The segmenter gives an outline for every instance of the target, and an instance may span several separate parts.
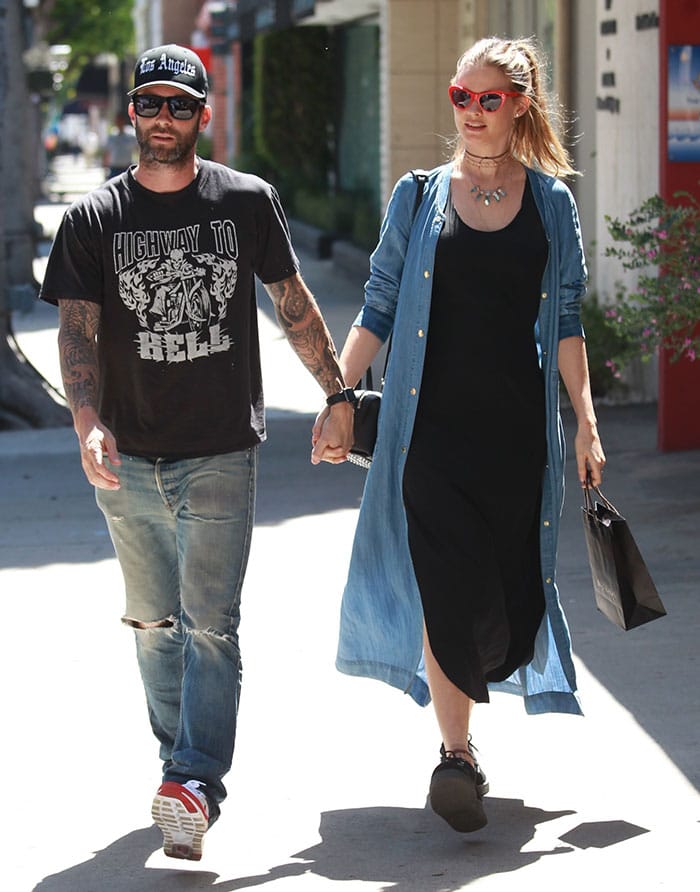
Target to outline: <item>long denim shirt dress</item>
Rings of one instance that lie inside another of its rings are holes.
[[[408,693],[422,706],[430,701],[422,653],[423,611],[408,544],[406,516],[402,496],[402,480],[420,392],[429,322],[436,245],[444,223],[452,168],[451,163],[429,172],[421,206],[410,222],[417,188],[412,174],[406,174],[396,183],[381,229],[379,243],[370,260],[370,276],[365,288],[365,303],[354,324],[368,329],[384,342],[393,333],[373,463],[367,477],[358,520],[347,581],[342,600],[337,668],[344,673],[379,679]],[[583,336],[579,308],[585,289],[586,271],[578,214],[572,194],[562,181],[529,169],[528,176],[547,237],[549,252],[541,288],[540,308],[535,331],[546,393],[547,461],[543,484],[540,537],[541,567],[546,609],[536,640],[533,660],[504,681],[491,684],[488,688],[522,695],[527,713],[558,712],[580,714],[569,632],[558,597],[555,566],[559,523],[563,503],[565,447],[559,409],[558,341],[569,336]],[[457,391],[454,395],[454,412],[467,411]]]

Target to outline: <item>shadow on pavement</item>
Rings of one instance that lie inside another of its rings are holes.
[[[30,458],[0,454],[0,473],[5,534],[0,543],[0,568],[29,568],[55,563],[86,563],[111,559],[114,554],[101,513],[95,504],[94,491],[84,477],[72,430],[65,435],[70,445],[67,450],[43,454],[39,444]],[[256,525],[273,525],[297,517],[359,507],[366,472],[349,464],[341,467],[324,464],[315,467],[310,464],[310,439],[314,416],[289,412],[288,417],[268,419],[268,441],[260,447],[260,455]]]
[[[29,458],[14,455],[0,456],[0,477],[2,481],[3,538],[0,544],[0,569],[39,567],[54,563],[87,563],[109,559],[114,553],[100,512],[95,503],[94,491],[83,475],[77,445],[73,448],[72,430],[69,435],[72,451],[47,454],[38,451]]]
[[[625,821],[613,821],[589,822],[579,825],[560,837],[562,841],[581,849],[594,848],[602,849],[625,841],[648,832],[648,830]]]
[[[521,800],[489,798],[490,826],[475,836],[454,834],[427,809],[388,807],[359,808],[326,812],[321,815],[319,843],[292,856],[289,862],[275,866],[263,874],[226,879],[213,871],[200,870],[193,864],[165,869],[144,866],[152,854],[161,847],[160,833],[154,826],[133,831],[95,854],[94,858],[47,877],[34,887],[34,892],[71,892],[107,888],[112,892],[210,889],[231,892],[257,887],[282,878],[309,874],[337,882],[356,881],[383,883],[396,892],[453,892],[480,878],[515,871],[546,856],[570,853],[576,848],[613,846],[646,831],[621,820],[582,825],[570,831],[547,850],[523,850],[533,838],[538,825],[575,813],[571,811],[550,812],[524,805]]]
[[[311,442],[311,431],[315,418],[313,414],[292,414],[287,418],[268,418],[268,440],[260,447],[256,525],[272,525],[297,517],[320,514],[331,511],[358,508],[367,472],[349,463],[338,465],[322,464],[315,466],[310,464]]]
[[[517,870],[546,856],[574,851],[570,847],[558,845],[550,851],[520,851],[535,836],[535,826],[574,813],[570,811],[551,812],[524,806],[523,801],[488,797],[489,826],[477,834],[462,835],[453,832],[428,809],[385,807],[342,810],[323,813],[319,830],[322,839],[320,843],[293,856],[310,861],[309,872],[335,881],[360,880],[386,883],[386,889],[427,892],[453,892],[480,878]]]
[[[581,521],[581,502],[570,448],[567,466],[567,490],[559,542],[557,574],[561,598],[571,628],[574,651],[603,686],[631,714],[693,784],[698,785],[700,772],[697,756],[697,718],[700,701],[697,685],[697,596],[700,573],[700,551],[697,546],[700,517],[700,451],[661,453],[656,448],[656,408],[652,406],[602,407],[597,414],[608,461],[602,490],[626,518],[669,615],[628,632],[619,630],[596,610]],[[564,413],[568,445],[574,440],[571,413]],[[582,691],[584,714],[586,710],[586,691]]]

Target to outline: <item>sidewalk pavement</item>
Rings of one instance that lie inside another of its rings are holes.
[[[333,669],[339,607],[364,473],[350,465],[311,467],[308,461],[310,425],[321,401],[315,383],[294,359],[274,322],[268,300],[261,298],[260,320],[270,437],[261,450],[257,521],[243,598],[242,643],[245,670],[236,755],[222,818],[205,841],[204,859],[196,864],[166,860],[148,814],[158,780],[157,748],[148,728],[131,638],[119,624],[122,596],[120,573],[91,490],[83,477],[71,429],[0,433],[0,582],[10,628],[0,659],[7,692],[3,741],[6,837],[3,886],[13,892],[123,892],[127,890],[242,889],[432,892],[609,888],[616,880],[638,891],[688,892],[697,886],[698,810],[698,592],[700,576],[700,451],[661,454],[655,450],[655,407],[601,407],[600,426],[608,458],[605,492],[627,517],[669,612],[667,617],[626,634],[614,628],[594,607],[582,530],[575,467],[569,459],[557,578],[572,632],[584,716],[526,716],[519,699],[501,694],[475,712],[474,732],[491,784],[486,829],[464,837],[454,833],[425,807],[427,784],[440,745],[432,714],[380,683],[344,677]],[[303,256],[303,272],[339,345],[361,300],[361,288],[335,273],[330,262]],[[20,344],[34,364],[58,384],[55,310],[44,306],[14,321]],[[572,443],[572,418],[566,415],[567,443]]]

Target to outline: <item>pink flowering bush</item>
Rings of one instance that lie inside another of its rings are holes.
[[[700,202],[688,193],[678,193],[677,197],[684,202],[680,205],[671,205],[658,196],[648,199],[624,221],[606,217],[607,228],[616,244],[606,249],[606,256],[618,257],[624,269],[636,272],[637,278],[633,288],[620,287],[613,305],[605,311],[606,323],[624,338],[625,350],[608,360],[608,366],[614,375],[636,355],[647,361],[658,347],[666,348],[672,361],[683,359],[694,361],[700,354]]]

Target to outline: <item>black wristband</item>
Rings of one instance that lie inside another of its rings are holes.
[[[353,404],[356,402],[355,390],[352,388],[347,387],[339,392],[327,397],[326,402],[329,407],[341,402],[347,402]]]

